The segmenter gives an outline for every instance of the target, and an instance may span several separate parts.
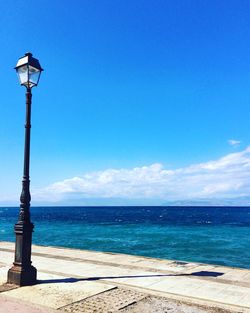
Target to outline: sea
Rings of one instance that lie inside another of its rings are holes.
[[[38,245],[67,247],[81,249],[121,253],[182,261],[197,262],[245,268],[250,268],[250,207],[140,207],[121,207],[31,207],[31,218],[35,226],[33,236],[33,243]],[[0,207],[0,241],[15,241],[15,236],[13,228],[17,220],[19,208],[15,207]]]

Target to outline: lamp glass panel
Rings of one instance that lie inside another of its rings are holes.
[[[39,79],[41,71],[34,67],[30,66],[29,67],[29,81],[30,87],[32,87],[38,84]]]
[[[17,72],[19,80],[21,85],[26,85],[27,87],[28,83],[28,67],[29,66],[26,65],[22,66],[18,68],[17,67]]]

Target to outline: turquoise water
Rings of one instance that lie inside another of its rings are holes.
[[[59,207],[55,208],[49,207],[31,208],[32,220],[35,224],[35,231],[33,235],[33,243],[43,245],[50,245],[102,251],[107,251],[141,255],[160,258],[199,262],[239,267],[250,268],[250,208],[207,208],[189,207],[185,208],[161,207]],[[0,240],[7,241],[14,241],[13,225],[16,221],[19,208],[0,208]]]

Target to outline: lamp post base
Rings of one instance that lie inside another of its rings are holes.
[[[37,280],[37,271],[35,267],[31,266],[28,268],[24,269],[18,266],[14,265],[8,272],[8,283],[13,284],[20,286],[27,286],[35,284]]]
[[[34,226],[31,222],[24,222],[21,220],[16,223],[15,226],[16,241],[15,248],[15,259],[12,268],[9,269],[8,274],[7,283],[14,284],[18,286],[26,286],[35,284],[37,279],[37,271],[35,267],[31,263],[31,252],[32,234]],[[19,218],[24,220],[25,218],[29,220],[29,216],[25,216],[26,210],[23,214],[23,211],[21,207]]]

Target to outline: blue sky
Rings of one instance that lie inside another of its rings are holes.
[[[246,0],[208,0],[171,0],[81,1],[49,0],[27,1],[0,1],[0,80],[1,84],[0,163],[0,203],[6,205],[18,204],[22,178],[25,103],[24,88],[19,86],[16,75],[13,69],[18,58],[29,50],[39,59],[44,70],[38,88],[33,88],[31,165],[31,177],[32,197],[34,204],[160,204],[175,201],[201,201],[231,203],[238,197],[245,199],[250,195],[250,154],[248,148],[250,144],[250,2]]]

